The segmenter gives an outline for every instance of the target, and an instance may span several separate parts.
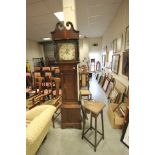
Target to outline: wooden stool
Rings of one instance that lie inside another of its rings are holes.
[[[95,153],[96,151],[96,149],[101,140],[104,139],[104,130],[103,115],[103,109],[106,105],[100,102],[94,101],[83,101],[82,99],[81,104],[82,104],[81,108],[82,106],[83,118],[83,125],[82,136],[82,140],[83,138],[86,139],[94,148]],[[95,143],[93,144],[90,140],[85,137],[86,133],[90,130],[92,129],[95,130]],[[91,113],[90,125],[90,129],[89,127],[85,132],[85,120],[87,117],[85,111],[87,111]],[[100,113],[101,115],[101,119],[102,129],[102,133],[97,130],[97,118],[99,115]],[[96,128],[92,127],[92,117],[96,118],[95,119],[95,127]],[[98,133],[102,136],[98,141],[97,143],[97,133]]]
[[[88,90],[81,89],[80,92],[80,99],[82,99],[82,96],[87,96],[88,100],[91,100],[92,99],[92,95],[90,91]]]

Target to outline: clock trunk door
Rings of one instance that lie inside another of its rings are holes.
[[[63,91],[62,98],[63,102],[66,102],[64,103],[69,102],[67,103],[72,102],[78,102],[77,89],[77,65],[75,64],[71,64],[67,65],[67,64],[65,65],[64,63],[64,65],[60,67],[61,72],[62,88],[62,93]]]

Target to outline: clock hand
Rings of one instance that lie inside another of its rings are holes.
[[[68,55],[69,53],[69,48],[68,50],[67,48],[65,53]]]

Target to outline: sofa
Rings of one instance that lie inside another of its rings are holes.
[[[26,155],[35,155],[37,151],[44,139],[48,132],[49,128],[51,124],[52,116],[53,116],[56,109],[54,106],[50,105],[40,105],[26,112]]]

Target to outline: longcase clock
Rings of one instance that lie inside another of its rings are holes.
[[[61,76],[62,96],[61,118],[61,127],[64,128],[81,128],[81,122],[80,105],[78,101],[78,90],[77,83],[78,85],[77,76],[77,65],[79,62],[79,31],[74,30],[73,24],[71,22],[67,22],[65,27],[61,22],[60,24],[60,22],[56,24],[55,30],[51,33],[54,44],[54,53],[56,61],[56,62],[60,68]]]

